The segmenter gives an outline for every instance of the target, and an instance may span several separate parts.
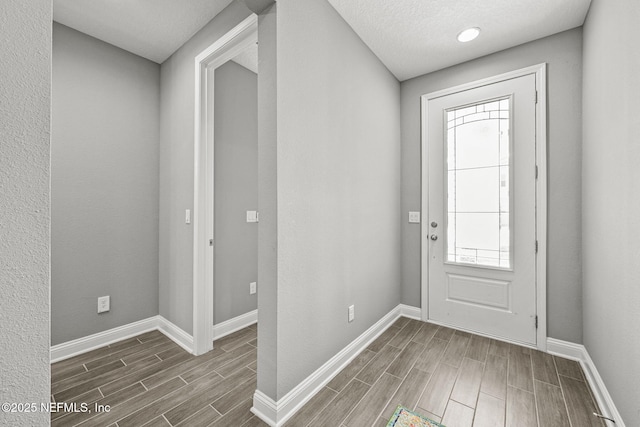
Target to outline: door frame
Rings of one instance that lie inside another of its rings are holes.
[[[258,18],[256,14],[252,14],[195,57],[195,108],[194,147],[194,202],[192,223],[193,227],[193,354],[200,355],[213,349],[214,275],[214,127],[213,119],[214,103],[214,70],[257,41]]]
[[[532,74],[535,76],[537,99],[535,109],[536,151],[537,176],[535,193],[536,201],[536,238],[538,245],[538,249],[536,257],[536,314],[538,318],[538,327],[536,337],[538,350],[546,351],[547,345],[547,312],[546,305],[547,283],[546,277],[547,263],[547,108],[546,63],[542,63],[502,74],[430,93],[421,96],[421,231],[421,319],[429,322],[428,302],[429,280],[429,265],[428,188],[428,105],[430,100],[460,92]]]

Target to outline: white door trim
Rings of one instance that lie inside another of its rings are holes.
[[[209,243],[214,237],[214,146],[213,117],[214,87],[213,70],[228,61],[241,51],[257,41],[257,30],[258,22],[257,15],[252,14],[206,49],[195,58],[195,98],[194,167],[194,209],[192,221],[193,231],[193,353],[197,355],[203,354],[213,349],[213,316],[214,248]]]
[[[537,96],[536,113],[536,159],[538,170],[538,178],[536,182],[536,237],[538,244],[538,250],[536,262],[536,309],[538,318],[537,341],[537,348],[546,352],[547,342],[547,319],[546,300],[547,286],[546,279],[547,257],[547,142],[546,63],[532,66],[423,95],[421,101],[421,210],[423,220],[421,224],[421,316],[423,321],[427,321],[429,317],[428,309],[429,245],[428,235],[429,231],[428,224],[424,223],[428,210],[428,153],[427,146],[428,136],[427,121],[429,100],[459,92],[516,78],[531,74],[535,75]]]

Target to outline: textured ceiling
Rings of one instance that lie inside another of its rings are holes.
[[[401,81],[463,62],[582,25],[592,0],[328,0],[397,78]],[[156,62],[161,63],[233,0],[54,0],[54,20],[63,24]],[[476,40],[463,44],[456,40],[457,33],[468,27],[479,27],[483,30]],[[254,60],[248,52],[236,61],[251,69]]]
[[[585,19],[591,0],[366,0],[328,0],[370,48],[400,81],[460,63],[582,25]],[[470,27],[480,27],[482,32],[476,40],[464,44],[457,41],[456,36],[460,31]]]
[[[155,62],[160,63],[164,61],[233,0],[53,0],[53,20]]]

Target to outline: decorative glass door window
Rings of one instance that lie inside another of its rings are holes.
[[[507,269],[511,269],[512,252],[511,219],[511,181],[510,160],[511,156],[510,117],[511,97],[452,109],[446,111],[446,126],[447,136],[445,145],[447,164],[445,191],[447,195],[447,227],[446,244],[447,262]]]

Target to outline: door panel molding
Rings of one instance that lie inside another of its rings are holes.
[[[429,209],[428,129],[429,101],[445,96],[533,74],[535,81],[536,93],[535,118],[535,151],[537,171],[531,171],[537,174],[535,193],[535,212],[537,251],[535,266],[536,300],[536,310],[538,326],[536,336],[538,349],[546,352],[547,340],[547,314],[546,303],[547,285],[546,281],[547,259],[547,132],[546,69],[546,62],[495,76],[463,84],[446,89],[426,94],[421,97],[421,209],[423,220],[421,224],[421,319],[426,322],[429,318],[429,290],[428,286],[429,270],[429,224],[427,220]]]

